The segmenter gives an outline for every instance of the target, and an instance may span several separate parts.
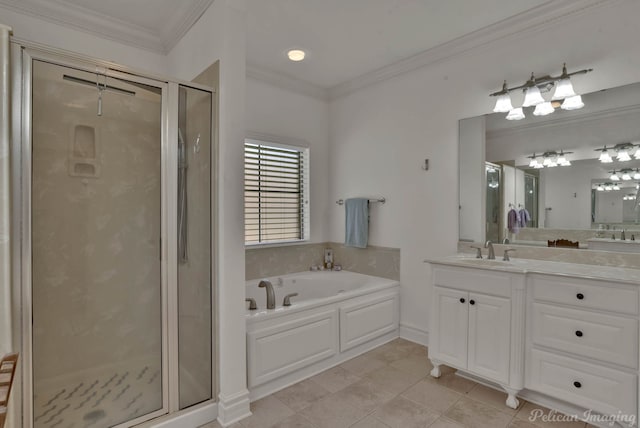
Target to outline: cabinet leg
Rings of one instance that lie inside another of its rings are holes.
[[[509,388],[503,386],[503,388],[507,393],[508,395],[506,401],[506,405],[509,407],[513,409],[517,409],[518,408],[520,403],[516,396],[516,394],[520,391]]]
[[[440,378],[441,376],[440,364],[432,360],[431,361],[433,365],[433,369],[430,371],[430,375],[435,378]]]

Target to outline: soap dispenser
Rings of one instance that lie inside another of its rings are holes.
[[[333,267],[333,249],[329,248],[326,248],[324,252],[324,267],[327,269],[331,270]]]

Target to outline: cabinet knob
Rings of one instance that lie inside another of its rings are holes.
[[[464,298],[460,298],[460,303],[465,303],[466,300]]]
[[[580,382],[576,381],[573,383],[574,387],[578,388],[582,388],[580,387],[582,386]]]
[[[577,337],[581,337],[583,336],[583,332],[579,330],[575,332],[575,333]]]
[[[578,300],[582,300],[584,299],[584,295],[582,293],[578,293],[576,296]]]
[[[473,300],[471,300],[469,301],[470,305],[475,305],[475,301]]]

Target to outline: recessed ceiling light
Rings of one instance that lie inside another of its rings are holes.
[[[302,50],[292,49],[294,50],[289,50],[287,54],[288,58],[292,61],[297,62],[304,60],[306,53]]]

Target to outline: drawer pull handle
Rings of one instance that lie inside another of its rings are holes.
[[[584,299],[584,295],[582,293],[578,293],[576,296],[578,300],[582,300]]]
[[[575,333],[577,337],[581,337],[583,336],[583,332],[579,330],[575,332]]]
[[[578,388],[582,388],[580,387],[582,386],[580,382],[576,381],[573,383],[574,387]]]
[[[465,303],[466,300],[464,298],[460,298],[460,303]]]
[[[473,300],[471,300],[469,301],[470,305],[475,305],[475,301]]]

